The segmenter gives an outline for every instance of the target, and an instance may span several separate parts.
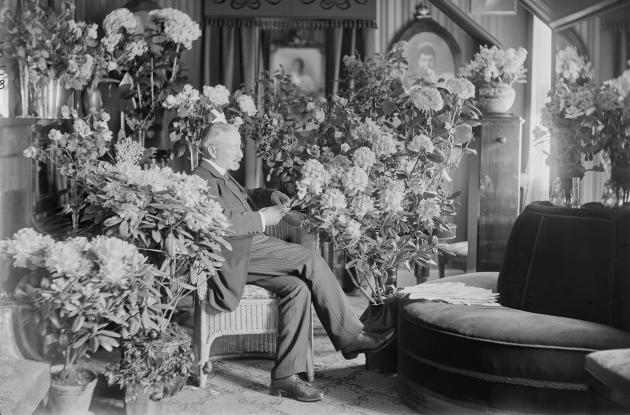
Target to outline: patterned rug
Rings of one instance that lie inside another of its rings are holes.
[[[269,396],[268,389],[272,360],[228,360],[215,362],[206,388],[202,389],[189,385],[174,397],[164,400],[161,414],[149,415],[195,415],[199,414],[230,415],[276,414],[281,415],[306,414],[312,415],[323,414],[363,414],[414,414],[402,401],[396,391],[396,376],[377,373],[365,370],[363,354],[353,360],[346,360],[335,350],[318,320],[314,320],[315,384],[324,392],[324,400],[316,403],[302,403],[291,399]],[[104,380],[100,378],[90,410],[96,415],[124,415],[125,411],[122,392],[116,387],[107,387]],[[103,369],[107,363],[116,361],[120,355],[116,353],[104,353],[94,357],[93,362],[95,369]],[[348,296],[353,308],[359,315],[367,304],[362,297]]]

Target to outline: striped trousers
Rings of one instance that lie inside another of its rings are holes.
[[[272,292],[278,297],[279,323],[276,360],[271,375],[272,379],[277,379],[306,371],[311,306],[312,302],[316,312],[331,341],[337,350],[343,349],[356,338],[362,329],[362,324],[352,310],[335,276],[318,252],[305,246],[295,244],[265,235],[258,235],[253,238],[250,254],[247,283],[259,286]]]

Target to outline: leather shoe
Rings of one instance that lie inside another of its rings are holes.
[[[362,353],[379,351],[388,346],[394,339],[395,330],[393,328],[383,333],[375,334],[362,331],[347,347],[342,350],[342,354],[345,359],[352,359],[356,358],[358,354]]]
[[[270,395],[281,397],[283,396],[287,396],[302,402],[313,402],[322,400],[323,396],[322,392],[309,383],[302,380],[296,375],[293,375],[279,379],[271,380],[270,391]]]

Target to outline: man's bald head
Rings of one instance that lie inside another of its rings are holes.
[[[212,160],[221,167],[227,170],[238,170],[243,154],[241,150],[241,138],[237,128],[229,123],[217,122],[206,127],[202,130],[201,137],[201,142],[203,150],[203,156]]]

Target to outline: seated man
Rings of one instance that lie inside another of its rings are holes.
[[[232,310],[237,306],[245,283],[253,284],[271,291],[278,297],[279,322],[277,353],[271,376],[270,394],[278,396],[285,395],[301,401],[317,401],[322,399],[322,392],[303,380],[297,375],[306,372],[311,299],[318,316],[335,348],[342,351],[344,357],[350,359],[363,352],[380,350],[393,340],[393,330],[379,335],[364,332],[362,325],[351,309],[339,284],[327,264],[315,250],[265,235],[265,227],[277,224],[290,208],[284,206],[290,199],[280,192],[260,189],[249,191],[238,184],[228,171],[237,169],[243,156],[241,149],[241,137],[236,128],[226,123],[216,123],[204,129],[201,136],[203,159],[194,173],[207,180],[212,192],[220,198],[226,214],[233,224],[231,237],[232,251],[223,250],[220,254],[226,258],[220,277],[209,281],[210,294],[209,299],[212,306],[220,310]],[[274,205],[257,210],[255,202]]]

